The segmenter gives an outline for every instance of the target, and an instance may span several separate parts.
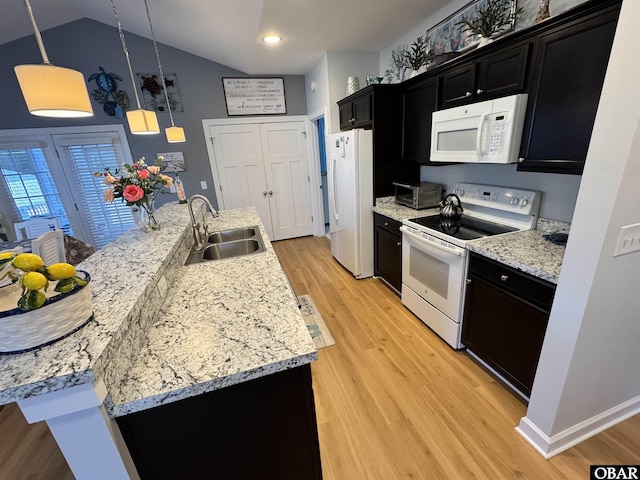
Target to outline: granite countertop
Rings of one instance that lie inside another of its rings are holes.
[[[183,265],[193,242],[186,206],[173,202],[160,208],[156,215],[162,226],[160,230],[147,233],[133,228],[77,266],[92,274],[91,288],[94,319],[76,333],[51,345],[24,354],[0,355],[0,405],[98,380],[103,380],[109,393],[104,403],[114,412],[135,411],[307,363],[317,359],[317,353],[284,275],[254,208],[238,209],[220,213],[220,218],[209,221],[214,229],[260,225],[266,251],[253,255],[187,266]],[[172,355],[160,352],[163,342]],[[156,396],[152,401],[141,396]]]
[[[537,223],[537,229],[488,237],[468,242],[466,246],[468,250],[492,259],[557,285],[566,246],[556,245],[544,239],[543,234],[554,232],[568,232],[570,227],[568,223],[540,218]],[[437,208],[419,211],[395,204],[392,196],[377,199],[373,211],[399,221],[418,216],[431,215],[440,212]]]
[[[113,417],[135,412],[309,363],[317,359],[317,352],[277,258],[264,229],[260,227],[265,246],[265,252],[223,260],[201,263],[182,267],[166,297],[161,312],[149,330],[140,355],[117,387],[110,390],[112,404],[106,406]],[[210,222],[209,231],[261,224],[255,209],[239,209],[220,213],[220,217]]]

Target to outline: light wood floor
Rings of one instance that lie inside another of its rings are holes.
[[[513,430],[527,408],[465,354],[451,349],[400,304],[400,300],[377,279],[356,280],[331,257],[328,239],[307,237],[274,243],[274,248],[298,295],[310,294],[336,341],[336,345],[319,350],[319,359],[312,367],[324,480],[380,480],[413,479],[464,480],[472,478],[498,480],[507,479],[562,480],[589,479],[589,464],[640,464],[640,416],[636,416],[549,460],[545,460]],[[27,425],[16,405],[8,405],[0,414],[0,480],[73,480],[72,475],[45,424]]]
[[[328,239],[308,237],[274,243],[274,247],[297,295],[310,294],[336,341],[336,345],[319,350],[319,359],[312,367],[324,480],[460,479],[589,479],[589,464],[640,464],[640,416],[636,416],[549,460],[540,456],[514,429],[526,412],[526,407],[464,353],[452,349],[402,306],[399,299],[377,279],[356,280],[331,257]]]

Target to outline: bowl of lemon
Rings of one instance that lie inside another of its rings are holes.
[[[47,266],[37,254],[28,253],[0,252],[0,289],[0,354],[21,353],[48,345],[70,335],[85,325],[92,317],[91,295],[89,287],[90,275],[68,263],[56,263]]]

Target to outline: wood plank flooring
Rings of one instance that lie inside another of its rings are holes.
[[[274,248],[298,295],[310,294],[336,341],[336,345],[319,350],[319,359],[312,367],[324,480],[358,480],[433,479],[443,480],[492,479],[570,480],[589,479],[589,464],[640,464],[640,416],[636,416],[549,460],[544,459],[513,430],[527,410],[526,406],[480,367],[466,353],[454,351],[400,304],[399,299],[378,279],[356,280],[331,257],[327,238],[307,237],[274,243]],[[0,410],[0,480],[73,480],[72,476],[45,423],[28,425],[15,404]]]
[[[640,464],[640,416],[636,416],[549,460],[540,456],[514,429],[526,412],[526,406],[466,354],[452,349],[402,306],[399,299],[378,279],[356,280],[331,257],[327,238],[307,237],[274,243],[274,247],[297,295],[310,294],[336,341],[336,345],[319,350],[319,360],[312,367],[324,480],[457,479],[589,479],[589,464]]]

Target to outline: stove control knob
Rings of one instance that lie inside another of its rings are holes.
[[[510,204],[513,205],[517,205],[519,201],[519,199],[514,197],[510,199]]]
[[[529,202],[529,200],[525,198],[524,198],[520,200],[520,206],[523,207],[527,206]]]
[[[465,190],[463,189],[458,189],[458,191],[457,195],[461,197],[465,195]]]

